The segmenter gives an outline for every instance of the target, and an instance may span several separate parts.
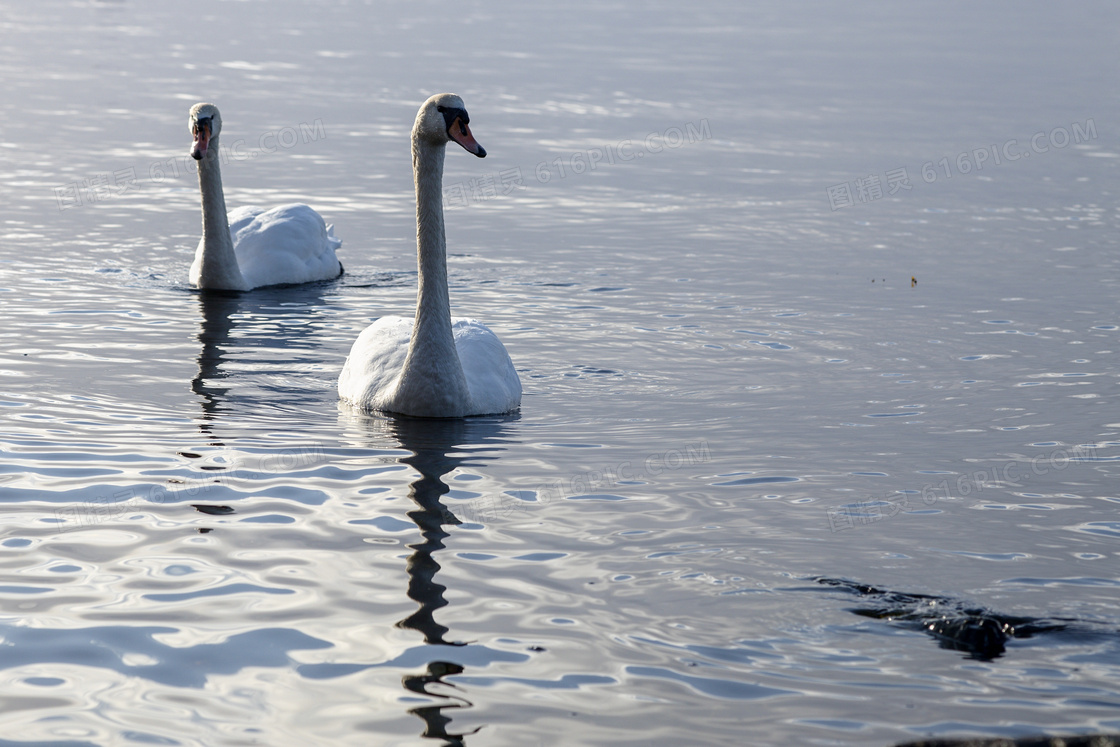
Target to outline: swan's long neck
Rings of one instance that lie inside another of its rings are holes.
[[[446,243],[442,199],[442,177],[445,148],[414,143],[413,156],[417,211],[418,295],[413,341],[419,336],[425,339],[445,338],[450,342],[450,307],[446,259]]]
[[[447,415],[457,408],[466,410],[470,402],[469,390],[456,350],[452,330],[446,259],[446,245],[442,201],[442,180],[445,146],[429,144],[414,135],[412,148],[417,210],[418,293],[416,313],[409,348],[397,389],[397,395],[407,397],[414,405],[430,402],[432,414]],[[424,412],[414,411],[419,416]]]
[[[196,284],[201,288],[225,289],[234,290],[245,289],[246,284],[238,265],[230,232],[219,163],[220,159],[219,136],[214,136],[210,140],[206,155],[198,163],[199,183],[202,203],[203,229],[199,276]]]

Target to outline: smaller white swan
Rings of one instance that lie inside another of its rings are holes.
[[[442,201],[442,176],[446,144],[453,140],[481,159],[487,154],[469,131],[469,117],[459,96],[441,93],[428,99],[419,110],[412,132],[412,150],[417,209],[418,296],[415,318],[382,317],[363,331],[355,341],[340,376],[338,386],[341,399],[368,410],[379,410],[419,417],[456,417],[508,413],[520,407],[522,386],[507,351],[492,331],[475,319],[451,318],[446,263],[446,247]]]
[[[342,243],[316,211],[304,204],[292,203],[267,210],[257,207],[240,207],[227,215],[219,165],[221,117],[217,107],[208,103],[199,103],[190,108],[189,125],[193,140],[190,155],[197,161],[202,204],[203,231],[189,275],[190,283],[200,289],[231,290],[244,291],[263,286],[304,283],[335,278],[343,272],[335,253]]]

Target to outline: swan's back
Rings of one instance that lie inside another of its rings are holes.
[[[308,205],[292,203],[265,210],[258,207],[241,207],[229,213],[229,225],[238,264],[247,283],[252,287],[285,284],[296,284],[336,278],[341,272],[341,266],[335,252],[342,242],[333,236],[333,226],[328,227],[322,217]]]

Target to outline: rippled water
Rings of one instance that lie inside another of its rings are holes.
[[[917,737],[1120,731],[1117,357],[1118,353],[1116,9],[1113,5],[827,4],[510,4],[203,2],[154,7],[132,2],[0,4],[0,68],[8,105],[0,129],[0,294],[6,323],[0,337],[2,744],[334,745],[768,744],[884,745]],[[484,320],[506,343],[526,389],[519,415],[439,423],[361,414],[338,406],[334,382],[354,336],[382,313],[407,313],[416,294],[408,133],[418,103],[441,89],[462,93],[487,160],[450,152],[445,183],[454,310]],[[190,291],[185,277],[199,231],[197,188],[187,156],[186,109],[200,99],[222,106],[230,157],[223,171],[229,205],[307,200],[336,225],[348,274],[336,283],[214,297]],[[1007,615],[1074,620],[1067,629],[1009,641],[1000,657],[973,656],[902,622],[853,614],[860,602],[820,576],[956,600]]]

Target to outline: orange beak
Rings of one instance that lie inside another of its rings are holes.
[[[468,124],[458,117],[456,117],[448,131],[449,136],[463,147],[467,151],[481,158],[486,157],[486,151],[475,139],[469,128]]]

